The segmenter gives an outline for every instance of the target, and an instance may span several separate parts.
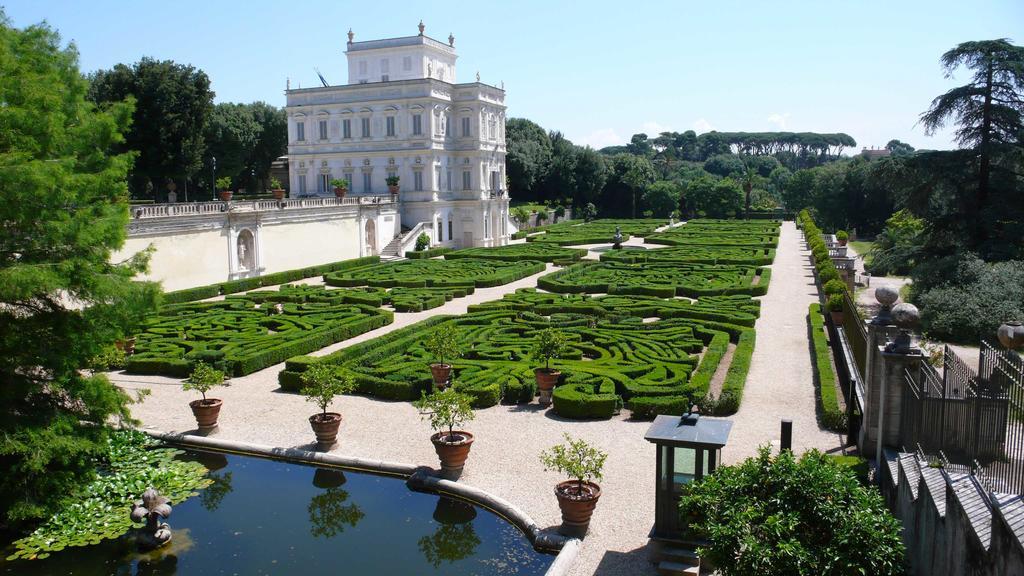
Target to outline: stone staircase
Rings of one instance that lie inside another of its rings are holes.
[[[396,237],[386,246],[382,250],[380,254],[382,260],[394,259],[399,257],[398,252],[402,242],[408,234],[408,232],[404,232]]]
[[[700,559],[694,550],[678,545],[663,543],[653,557],[658,574],[665,576],[698,576],[700,572]]]

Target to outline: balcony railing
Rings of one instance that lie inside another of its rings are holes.
[[[208,215],[229,212],[265,212],[285,209],[308,208],[367,205],[392,204],[397,201],[395,197],[387,195],[356,195],[343,198],[331,197],[317,197],[276,200],[272,199],[249,201],[224,201],[160,204],[131,207],[131,216],[136,219],[157,218],[200,215]]]

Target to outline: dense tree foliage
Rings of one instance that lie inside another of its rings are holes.
[[[90,76],[89,99],[99,103],[119,103],[133,97],[135,104],[132,125],[120,147],[121,151],[136,151],[137,157],[131,172],[130,189],[134,198],[154,198],[166,193],[166,184],[173,180],[179,185],[184,184],[184,178],[197,173],[202,168],[205,150],[204,131],[213,108],[214,93],[210,90],[210,81],[205,73],[191,66],[146,58],[132,65],[119,64],[108,70],[99,71]]]
[[[260,190],[265,188],[271,164],[287,149],[287,122],[284,111],[262,102],[249,104],[225,103],[215,105],[206,130],[206,139],[208,156],[217,158],[217,175],[231,177],[234,185],[249,190]],[[198,191],[197,198],[211,195],[212,191],[207,184]],[[207,159],[206,164],[212,176],[212,166]]]
[[[518,200],[538,200],[539,184],[545,179],[551,162],[552,146],[550,138],[545,130],[535,123],[521,118],[511,118],[506,123],[506,165],[511,195]]]
[[[714,474],[689,487],[680,500],[680,519],[710,543],[701,548],[701,556],[708,559],[724,576],[795,575],[903,574],[903,547],[900,524],[887,509],[879,493],[860,484],[853,472],[838,465],[834,459],[815,450],[806,453],[798,459],[788,449],[774,458],[768,447],[762,447],[758,455],[735,466],[719,467]]]
[[[0,525],[16,527],[48,517],[60,499],[70,497],[90,478],[92,459],[103,451],[107,431],[104,425],[111,417],[128,418],[128,398],[103,376],[80,372],[94,356],[131,331],[132,323],[152,310],[158,289],[155,285],[130,280],[145,268],[148,252],[112,265],[111,252],[121,247],[128,231],[127,178],[133,154],[110,152],[123,147],[132,116],[132,103],[115,103],[99,109],[86,99],[88,84],[79,71],[75,49],[61,49],[58,35],[44,24],[16,30],[0,11],[0,165],[0,224],[0,398]]]

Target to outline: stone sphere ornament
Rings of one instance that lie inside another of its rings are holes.
[[[895,336],[894,340],[885,347],[886,352],[902,354],[916,354],[920,353],[919,348],[913,346],[912,336],[910,331],[919,324],[920,314],[916,306],[908,303],[901,303],[893,307],[891,315],[893,323],[900,328],[899,333]]]
[[[1012,320],[1006,322],[999,327],[997,331],[997,336],[1000,343],[1006,348],[1012,350],[1019,350],[1024,344],[1024,324],[1016,320]]]
[[[875,299],[880,305],[880,309],[872,320],[872,324],[877,325],[888,325],[893,323],[893,318],[891,313],[893,304],[899,299],[899,292],[893,288],[886,286],[882,286],[875,289]]]

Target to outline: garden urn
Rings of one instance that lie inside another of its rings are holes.
[[[398,195],[400,190],[400,185],[395,184],[397,185],[388,185],[388,190],[391,195]]]
[[[310,424],[316,436],[317,444],[317,448],[323,450],[329,449],[335,445],[342,418],[341,413],[331,412],[314,414],[309,417]]]
[[[231,201],[234,193],[230,190],[222,190],[219,194],[220,200],[226,202]]]
[[[456,480],[460,477],[469,454],[474,438],[470,432],[455,430],[450,434],[445,431],[437,432],[430,437],[441,464],[441,477],[448,480]]]
[[[217,427],[219,414],[223,403],[222,399],[210,398],[191,401],[189,404],[200,430],[210,430]]]
[[[544,406],[550,405],[552,392],[557,384],[561,375],[559,370],[544,368],[539,368],[535,370],[535,377],[539,392],[539,403]]]
[[[344,198],[347,192],[347,188],[343,187],[335,187],[333,190],[337,198]]]
[[[445,363],[430,363],[430,368],[435,388],[441,390],[445,389],[450,379],[453,365]]]
[[[578,538],[586,535],[593,512],[601,495],[601,487],[594,482],[581,482],[577,480],[567,480],[556,485],[555,490],[562,516],[562,525],[558,531],[565,535]]]
[[[283,189],[273,189],[272,191],[273,197],[274,199],[279,200],[283,200],[285,197],[285,192],[287,192]]]
[[[1011,350],[1019,350],[1024,344],[1024,325],[1019,321],[1008,321],[1000,326],[997,332],[999,342],[1005,347]]]

